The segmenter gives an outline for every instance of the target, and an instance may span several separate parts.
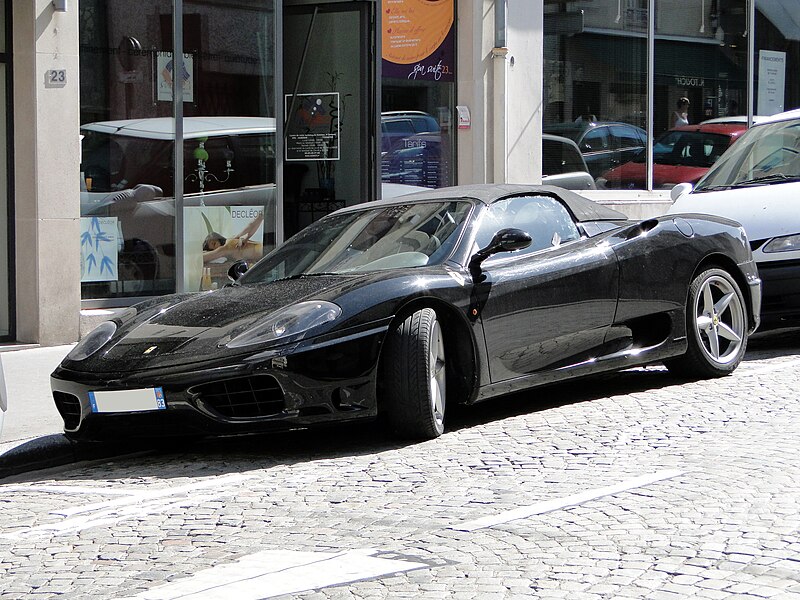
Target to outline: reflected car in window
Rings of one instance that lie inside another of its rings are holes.
[[[588,170],[586,163],[575,142],[567,138],[546,134],[542,134],[542,183],[575,190],[596,189],[595,181]]]
[[[445,188],[343,208],[308,226],[253,265],[233,264],[230,285],[216,290],[173,295],[138,304],[85,336],[50,377],[54,399],[68,437],[79,440],[245,433],[375,419],[394,436],[429,440],[444,433],[449,408],[568,379],[662,361],[675,375],[717,378],[733,372],[743,357],[749,335],[758,325],[760,284],[746,237],[737,222],[694,215],[633,221],[574,192],[558,187],[502,184]]]
[[[674,202],[668,212],[677,214],[689,212],[724,216],[742,223],[750,240],[763,284],[762,322],[765,329],[800,324],[800,110],[794,110],[762,119],[729,148],[696,185],[680,184],[671,193]]]
[[[678,127],[666,132],[656,139],[653,148],[653,188],[658,189],[671,189],[678,183],[696,183],[731,144],[735,142],[746,129],[746,125],[736,124],[702,124]],[[631,161],[604,173],[597,181],[598,189],[646,189],[646,152],[643,150]]]
[[[439,134],[440,126],[437,120],[431,115],[422,111],[387,111],[381,113],[381,147],[382,153],[397,147],[397,143],[405,138],[411,137],[417,134],[430,133]]]
[[[578,122],[551,124],[545,124],[543,128],[544,133],[566,137],[576,142],[585,160],[592,177],[596,179],[611,168],[629,161],[641,150],[645,148],[647,137],[646,132],[640,128],[623,122],[584,121]]]

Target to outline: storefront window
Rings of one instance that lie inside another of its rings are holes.
[[[383,0],[381,123],[381,178],[384,184],[396,184],[434,188],[452,185],[455,180],[454,166],[455,54],[455,3],[451,1],[436,2],[426,6],[419,2]],[[385,196],[396,192],[385,186]]]
[[[713,162],[735,138],[734,130],[746,127],[747,103],[747,0],[694,0],[683,4],[664,0],[599,0],[545,6],[545,132],[570,137],[577,141],[599,189],[644,189],[648,186],[647,144],[654,145],[652,189],[668,189],[681,182],[696,182]],[[639,137],[652,124],[653,139],[636,147],[635,136],[621,142],[608,120],[639,128]],[[646,72],[650,7],[654,10],[653,73]],[[694,126],[711,119],[728,121],[714,128],[704,125],[700,133],[674,132],[675,127]],[[653,84],[652,115],[648,115],[647,83]],[[772,10],[781,0],[756,0],[758,5]],[[785,45],[786,37],[773,37],[772,46]]]
[[[173,35],[173,6],[170,0],[144,0],[133,12],[124,0],[85,0],[80,6],[81,129],[81,213],[82,299],[111,302],[179,291],[211,288],[226,280],[227,265],[246,248],[252,260],[274,243],[275,222],[274,83],[274,10],[264,2],[240,2],[234,5],[184,1],[182,68],[175,69]],[[183,164],[176,168],[174,89],[179,81],[183,100]],[[213,233],[231,253],[204,257],[204,242]],[[183,222],[183,230],[177,231],[176,222]]]
[[[576,142],[584,157],[589,171],[595,180],[602,178],[611,170],[632,160],[646,147],[646,51],[647,12],[646,3],[630,0],[545,4],[544,35],[544,107],[543,129],[545,133],[566,137]]]
[[[183,227],[184,291],[193,291],[220,287],[228,282],[227,271],[236,260],[246,260],[251,264],[274,247],[276,233],[274,54],[274,13],[267,2],[227,3],[189,2],[184,0],[184,34],[183,133]]]

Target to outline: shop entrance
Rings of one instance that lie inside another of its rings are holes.
[[[376,114],[374,28],[374,2],[337,2],[315,3],[286,1],[284,6],[283,27],[283,111],[284,118],[283,211],[284,234],[286,238],[333,210],[376,198],[375,135]]]

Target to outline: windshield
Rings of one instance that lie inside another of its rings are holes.
[[[653,152],[654,163],[668,165],[675,165],[701,167],[708,168],[721,156],[730,144],[730,137],[725,135],[708,133],[696,131],[669,131],[658,138],[654,143]],[[646,159],[646,153],[642,152],[634,158],[635,162],[644,163]]]
[[[800,119],[755,126],[745,133],[713,167],[698,184],[694,190],[698,191],[731,187],[750,184],[778,182],[800,177]]]
[[[472,206],[470,202],[453,200],[396,205],[328,216],[314,223],[290,239],[260,261],[239,280],[241,284],[262,283],[295,277],[325,274],[343,274],[440,264],[450,255]]]

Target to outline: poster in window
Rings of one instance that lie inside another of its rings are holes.
[[[166,101],[171,102],[173,98],[173,83],[175,79],[174,64],[171,52],[156,52],[156,70],[155,75],[156,79],[157,99],[160,101]],[[194,78],[193,55],[188,53],[184,53],[183,58],[183,69],[181,75],[183,83],[183,101],[190,103],[194,101],[193,89],[194,85]]]
[[[339,119],[340,111],[338,92],[286,95],[285,102],[286,115],[291,115],[287,121],[286,150],[285,159],[291,161],[314,160],[339,160],[340,142]]]
[[[118,254],[120,237],[118,217],[81,217],[80,222],[81,231],[80,236],[81,260],[81,282],[117,281],[118,277]]]
[[[383,77],[392,77],[420,81],[452,82],[455,78],[454,0],[385,0],[383,4],[382,17],[382,39]]]
[[[264,206],[197,206],[184,208],[184,286],[187,291],[195,291],[217,289],[229,282],[227,272],[231,265],[238,260],[245,260],[250,266],[261,258],[264,252]]]
[[[756,114],[764,116],[776,114],[784,111],[785,80],[786,64],[786,53],[779,51],[759,50],[758,90]]]

